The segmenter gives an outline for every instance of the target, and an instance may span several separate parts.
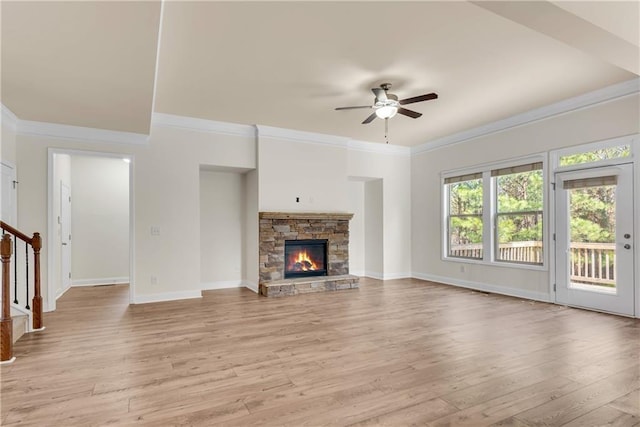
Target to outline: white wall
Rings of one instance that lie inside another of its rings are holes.
[[[18,195],[19,227],[29,233],[39,230],[43,235],[46,249],[49,238],[47,226],[47,147],[126,154],[133,156],[134,222],[134,298],[139,302],[200,296],[201,279],[200,234],[200,165],[254,170],[245,176],[246,215],[243,280],[257,282],[257,215],[257,211],[321,211],[350,212],[348,177],[364,177],[381,180],[382,202],[382,276],[387,279],[413,274],[418,277],[464,280],[470,283],[490,283],[506,292],[511,289],[532,296],[548,295],[549,272],[471,265],[461,274],[458,263],[440,260],[440,171],[447,170],[638,132],[638,96],[608,102],[456,145],[412,156],[397,151],[381,153],[349,148],[346,141],[325,144],[303,143],[301,139],[262,135],[256,145],[255,134],[199,131],[153,125],[149,144],[137,145],[100,142],[96,139],[74,140],[19,134],[15,146],[20,191]],[[42,259],[43,284],[48,283],[48,259],[46,253]],[[151,236],[151,226],[160,228],[160,236]],[[195,253],[184,248],[196,248]],[[638,166],[635,179],[638,184]]]
[[[258,151],[259,163],[259,211],[290,212],[294,211],[313,212],[348,212],[347,192],[347,146],[336,146],[281,139],[259,135]]]
[[[245,208],[244,175],[240,173],[224,172],[200,169],[200,235],[201,281],[203,289],[213,289],[232,286],[240,286],[243,277],[242,264],[245,241],[244,231],[245,227],[244,214]]]
[[[354,215],[349,224],[349,269],[351,275],[364,276],[365,272],[365,231],[364,227],[365,223],[364,188],[365,182],[361,180],[350,179],[348,183],[348,188],[349,210]]]
[[[632,134],[639,132],[639,96],[629,96],[624,98],[571,112],[451,146],[445,147],[413,156],[411,168],[412,182],[412,217],[413,230],[412,263],[414,276],[423,278],[477,286],[492,287],[495,291],[545,300],[550,298],[550,271],[538,271],[525,269],[474,264],[465,264],[465,272],[460,272],[460,262],[441,260],[441,215],[442,211],[440,173],[444,171],[508,159],[570,146]],[[544,218],[550,218],[547,210]],[[636,189],[636,198],[640,197]]]
[[[16,138],[17,138],[15,126],[10,123],[10,119],[5,118],[5,116],[3,113],[1,124],[0,155],[0,159],[1,159],[15,165],[16,163]]]
[[[118,158],[79,156],[71,156],[71,188],[72,202],[71,206],[72,260],[72,284],[79,285],[129,282],[129,164]]]
[[[47,216],[47,149],[51,147],[70,150],[79,150],[126,154],[133,157],[134,219],[135,226],[134,241],[135,246],[134,285],[132,291],[137,302],[200,296],[200,234],[199,171],[200,164],[255,169],[255,135],[231,135],[155,126],[148,144],[142,145],[107,143],[89,139],[82,141],[31,135],[18,135],[17,152],[17,164],[30,166],[18,170],[18,178],[21,183],[21,190],[18,195],[19,219],[27,232],[39,231],[43,234],[45,249],[48,241]],[[48,259],[45,251],[42,261],[43,296],[48,302]],[[161,228],[159,237],[150,235],[151,225]],[[184,249],[196,248],[195,253]]]
[[[243,259],[244,261],[244,273],[243,277],[244,285],[258,293],[259,273],[259,234],[258,201],[259,190],[258,173],[255,169],[246,173],[244,177],[244,192],[245,198],[244,203],[245,209],[244,213],[245,229],[245,239]]]
[[[400,153],[392,151],[385,153],[377,153],[354,150],[349,150],[348,157],[348,176],[353,177],[360,177],[368,180],[381,179],[382,202],[383,258],[383,268],[379,271],[385,279],[391,279],[411,276],[411,241],[412,237],[411,208],[411,159],[408,153]],[[369,246],[367,245],[366,255],[367,259]],[[365,217],[370,213],[367,209]]]
[[[365,216],[364,221],[365,271],[366,276],[380,279],[384,278],[385,269],[384,260],[385,256],[384,235],[384,231],[385,227],[383,210],[384,206],[383,182],[382,178],[365,182],[364,187],[364,204]]]

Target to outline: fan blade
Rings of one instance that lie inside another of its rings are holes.
[[[338,107],[334,109],[336,110],[348,110],[353,109],[374,108],[371,106],[353,106],[349,107]]]
[[[386,91],[384,89],[380,88],[373,88],[371,89],[374,94],[376,98],[376,101],[384,102],[387,101]]]
[[[431,94],[427,94],[410,98],[404,99],[399,101],[399,105],[404,105],[419,102],[430,100],[439,98],[437,97],[439,96],[435,93],[429,93]]]
[[[399,107],[397,113],[400,114],[413,118],[415,118],[414,119],[419,117],[423,115],[422,114],[418,112],[411,110],[406,109],[401,107]]]
[[[377,117],[375,112],[374,112],[361,123],[363,124],[367,124],[371,122]]]

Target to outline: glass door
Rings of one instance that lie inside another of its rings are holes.
[[[634,315],[634,299],[633,264],[634,256],[632,164],[575,171],[556,173],[556,301],[567,305],[632,316]]]

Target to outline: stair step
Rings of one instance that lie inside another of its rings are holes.
[[[27,330],[28,316],[26,315],[12,315],[13,325],[13,341],[14,343],[21,337],[25,334]]]

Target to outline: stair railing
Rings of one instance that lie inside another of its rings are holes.
[[[0,321],[0,362],[7,362],[13,360],[13,322],[11,318],[10,307],[10,264],[12,252],[11,238],[8,234],[4,234],[0,243],[0,252],[2,264],[2,307]]]
[[[11,226],[0,221],[0,226],[3,231],[2,242],[2,264],[3,268],[2,277],[2,315],[0,323],[1,327],[2,348],[0,361],[11,360],[12,338],[12,321],[10,313],[10,302],[12,301],[15,305],[28,311],[32,320],[32,330],[43,330],[43,324],[40,267],[40,253],[42,246],[42,240],[39,233],[35,233],[30,237]],[[24,241],[24,255],[25,265],[24,283],[19,283],[18,264],[18,240]],[[31,285],[29,264],[30,246],[33,257],[33,288]],[[11,287],[11,261],[14,265],[13,284],[13,293]],[[30,306],[29,296],[32,289],[33,295]],[[12,242],[11,235],[14,237]]]

